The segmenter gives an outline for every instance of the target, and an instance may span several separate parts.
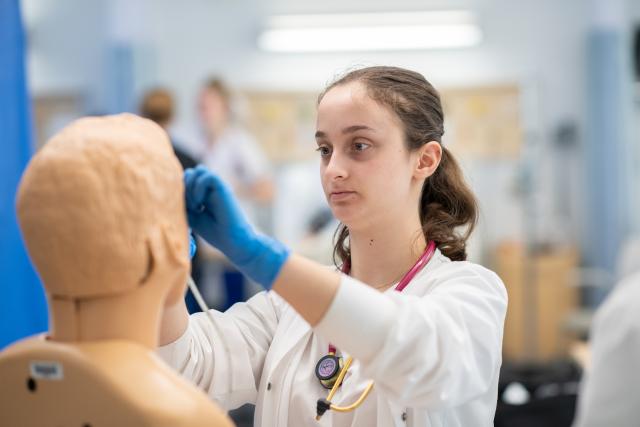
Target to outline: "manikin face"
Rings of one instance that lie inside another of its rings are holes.
[[[422,182],[414,173],[419,149],[410,153],[406,146],[402,122],[392,110],[368,97],[364,86],[359,81],[333,87],[323,98],[318,107],[316,140],[321,159],[321,179],[326,198],[336,218],[349,227],[353,231],[398,220],[409,214],[417,215],[419,194]]]

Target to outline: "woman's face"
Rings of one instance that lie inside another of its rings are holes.
[[[406,215],[409,209],[417,211],[417,200],[421,183],[416,180],[413,173],[417,157],[406,148],[403,124],[392,110],[368,97],[364,86],[358,81],[334,87],[326,93],[318,107],[316,140],[321,159],[321,179],[326,198],[336,218],[349,227],[351,231],[398,219],[398,215]]]
[[[226,124],[228,120],[228,113],[225,99],[214,89],[205,88],[201,91],[198,102],[198,110],[200,119],[205,131],[213,136],[216,136]]]

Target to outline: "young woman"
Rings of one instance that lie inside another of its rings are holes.
[[[477,218],[476,204],[452,155],[441,144],[444,117],[438,93],[419,73],[392,67],[372,67],[353,71],[330,85],[319,97],[316,138],[321,159],[321,179],[328,203],[341,224],[335,249],[339,269],[329,269],[294,254],[277,241],[255,233],[245,220],[228,188],[215,175],[201,167],[185,172],[187,211],[191,228],[227,255],[238,268],[271,291],[261,293],[223,313],[197,314],[189,317],[183,305],[167,308],[162,325],[160,355],[227,410],[251,401],[256,404],[255,426],[493,426],[507,297],[503,284],[493,272],[466,261],[465,244]],[[341,364],[348,364],[350,356],[354,359],[343,378],[335,378]],[[340,409],[355,402],[360,404],[354,409],[341,413]],[[326,387],[336,382],[329,400]]]

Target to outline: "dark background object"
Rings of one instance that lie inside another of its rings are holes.
[[[501,369],[498,394],[498,401],[494,423],[494,427],[571,427],[574,418],[579,384],[582,374],[581,368],[571,360],[559,360],[547,363],[504,363]],[[522,404],[509,403],[505,396],[505,391],[511,384],[518,384],[526,389],[530,398]]]

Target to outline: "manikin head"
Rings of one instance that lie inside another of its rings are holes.
[[[20,182],[17,199],[18,220],[29,255],[41,278],[50,300],[93,300],[123,295],[145,287],[156,287],[166,305],[182,297],[188,272],[188,232],[185,214],[182,169],[172,150],[167,134],[154,122],[129,114],[84,118],[72,123],[57,134],[32,158]]]

